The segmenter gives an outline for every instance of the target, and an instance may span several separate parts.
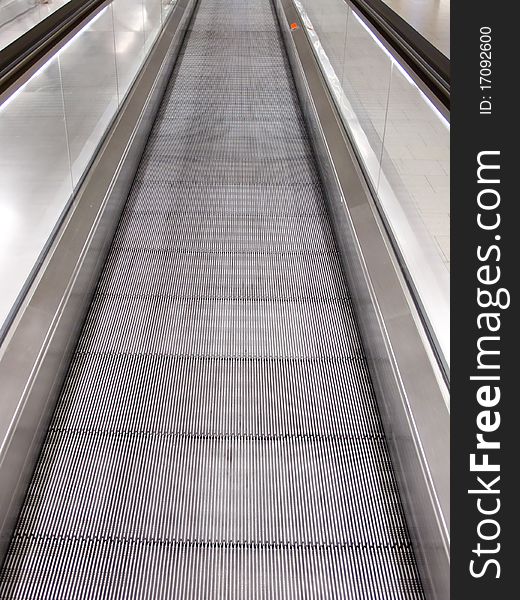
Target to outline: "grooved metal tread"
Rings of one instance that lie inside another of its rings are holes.
[[[53,425],[58,430],[133,432],[165,433],[186,432],[213,435],[272,435],[383,437],[370,382],[366,370],[358,365],[365,359],[306,360],[296,359],[261,359],[178,357],[169,355],[117,354],[87,354],[77,354],[64,388]]]
[[[114,248],[144,248],[183,251],[222,252],[293,252],[304,253],[308,251],[331,252],[334,247],[332,233],[324,218],[275,216],[263,218],[255,216],[228,215],[211,215],[211,220],[203,217],[198,219],[192,215],[185,215],[162,213],[131,213],[124,215],[114,241]]]
[[[24,599],[115,598],[287,599],[420,600],[423,594],[362,345],[328,217],[323,192],[270,0],[200,0],[141,162],[61,394],[0,578],[0,598]]]
[[[45,579],[43,568],[31,570],[17,586],[16,598],[85,598],[89,597],[170,599],[175,598],[221,599],[322,598],[337,600],[356,598],[371,600],[421,597],[420,588],[416,582],[415,566],[407,548],[390,548],[386,546],[372,548],[326,545],[257,544],[174,541],[165,543],[160,541],[58,538],[54,539],[17,537],[13,543],[11,553],[13,562],[20,562],[28,554],[35,565],[53,564],[52,578]],[[395,580],[403,581],[399,592],[392,592]],[[360,588],[360,581],[365,591],[360,595],[348,591]],[[69,581],[65,594],[58,583],[63,581]],[[103,590],[97,596],[91,590]],[[34,588],[41,590],[34,596]]]
[[[209,252],[182,253],[169,250],[142,248],[125,248],[110,256],[98,288],[98,294],[144,296],[150,297],[160,295],[176,297],[217,299],[221,298],[269,300],[292,300],[305,299],[325,300],[348,298],[348,291],[341,275],[339,262],[334,254],[320,253]]]
[[[324,215],[326,210],[319,184],[303,185],[299,182],[289,185],[256,186],[243,184],[210,186],[204,183],[191,183],[153,182],[134,184],[127,206],[127,215],[141,212],[166,213],[173,215],[191,215],[195,217],[232,214],[241,217],[303,217]],[[312,252],[313,248],[305,248],[306,253]]]

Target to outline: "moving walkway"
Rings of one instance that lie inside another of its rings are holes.
[[[31,450],[35,466],[17,518],[8,544],[0,577],[0,598],[333,598],[416,599],[434,597],[417,532],[399,472],[398,453],[381,404],[377,372],[351,284],[344,244],[338,237],[338,220],[297,86],[285,40],[293,32],[270,0],[200,0],[188,15],[179,50],[119,219],[101,269],[84,320],[76,324],[80,338],[71,346],[55,406],[39,423],[42,451]]]

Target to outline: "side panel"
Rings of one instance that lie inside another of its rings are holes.
[[[379,404],[424,585],[428,598],[446,600],[450,597],[449,576],[449,418],[446,389],[386,234],[361,171],[330,96],[292,0],[274,0],[300,98],[326,189],[331,217],[345,272],[349,282]],[[289,24],[296,23],[298,27],[290,29]]]

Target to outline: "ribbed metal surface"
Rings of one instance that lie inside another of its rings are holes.
[[[202,0],[147,147],[65,383],[0,579],[0,598],[280,598],[421,599],[423,595],[350,300],[339,262],[313,157],[269,0]]]

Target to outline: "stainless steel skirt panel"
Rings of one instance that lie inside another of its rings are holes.
[[[423,594],[347,285],[343,277],[319,178],[270,0],[201,0],[141,163],[71,365],[1,576],[1,598],[286,598],[421,599]]]

